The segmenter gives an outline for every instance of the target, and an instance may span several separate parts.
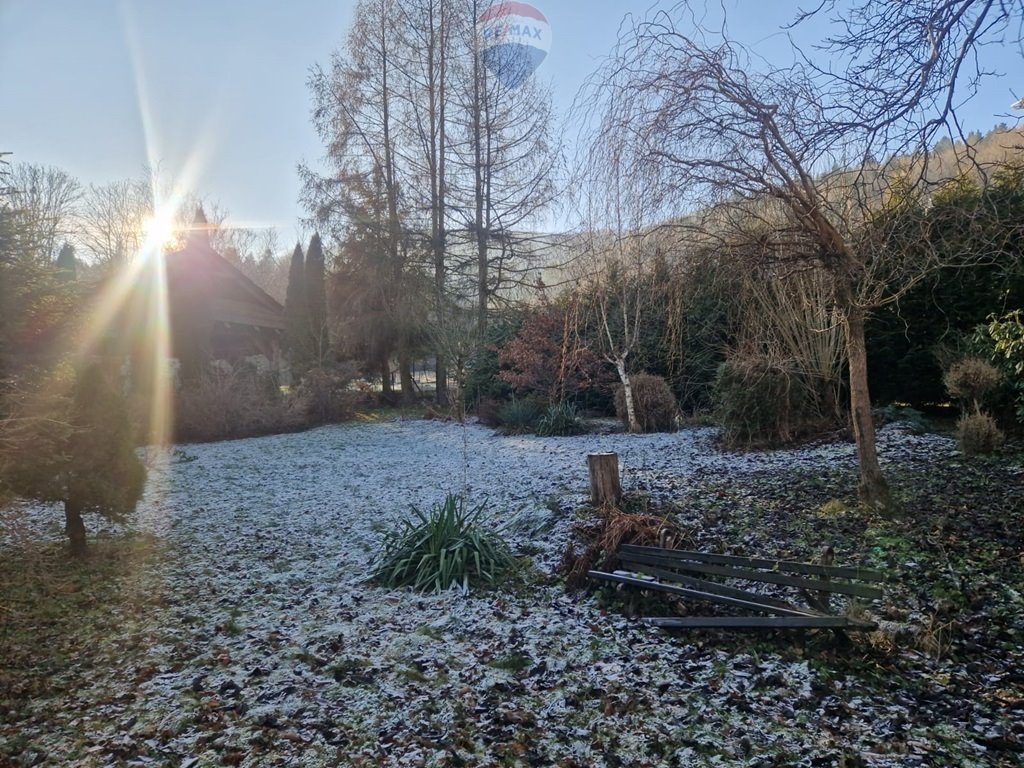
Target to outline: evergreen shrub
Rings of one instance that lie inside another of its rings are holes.
[[[724,443],[731,446],[772,445],[788,442],[811,428],[813,422],[818,421],[812,410],[806,384],[798,373],[762,357],[754,355],[735,355],[719,367],[714,387],[716,414]]]

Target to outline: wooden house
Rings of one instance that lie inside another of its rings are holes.
[[[184,373],[189,365],[204,367],[213,361],[225,361],[231,365],[263,358],[272,370],[284,369],[282,348],[285,325],[284,307],[215,250],[211,245],[205,218],[198,210],[196,222],[181,250],[165,254],[166,279],[171,335],[171,354],[178,359]]]

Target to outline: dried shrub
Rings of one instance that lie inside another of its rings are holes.
[[[355,370],[329,370],[315,369],[306,374],[293,394],[294,401],[293,408],[303,415],[307,424],[312,425],[336,423],[352,419],[360,394],[349,389]]]
[[[557,570],[565,576],[568,589],[581,589],[587,584],[589,570],[612,571],[618,566],[617,554],[619,547],[624,544],[644,546],[678,547],[692,542],[690,536],[668,517],[647,513],[632,513],[613,508],[599,510],[597,519],[577,524],[574,528],[583,545],[583,552],[577,552],[575,545],[570,543]]]
[[[273,381],[250,372],[217,373],[204,376],[177,393],[175,404],[175,439],[180,442],[209,442],[300,430],[308,424],[301,402],[294,398],[285,398]]]
[[[664,378],[647,374],[637,374],[630,377],[635,413],[641,432],[647,433],[660,432],[670,432],[675,430],[678,407],[674,394]],[[630,428],[627,414],[624,389],[621,385],[616,389],[615,400],[616,414],[626,427]]]
[[[488,398],[480,400],[477,405],[477,416],[479,423],[485,426],[496,428],[502,426],[501,411],[505,404],[499,400]]]
[[[499,378],[520,395],[536,395],[547,401],[557,401],[567,398],[579,398],[602,383],[607,365],[575,336],[572,313],[569,306],[545,303],[525,318],[517,335],[498,350]]]
[[[975,357],[970,357],[962,360],[951,367],[944,376],[944,383],[951,396],[967,403],[973,404],[977,407],[989,393],[999,385],[1000,377],[999,371],[989,362],[983,359]]]
[[[802,375],[787,366],[756,355],[735,355],[720,366],[714,387],[717,419],[721,428],[722,441],[729,446],[774,445],[788,442],[821,427],[823,419],[814,407],[808,384]]]
[[[955,434],[960,448],[963,454],[968,457],[993,453],[1001,447],[1005,440],[1005,436],[991,416],[981,412],[975,412],[961,416],[958,421]]]

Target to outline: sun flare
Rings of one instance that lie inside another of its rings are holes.
[[[173,214],[169,212],[158,212],[146,218],[143,223],[143,233],[145,241],[144,251],[152,250],[161,251],[173,243],[176,233],[176,229]]]

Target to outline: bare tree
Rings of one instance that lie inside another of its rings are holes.
[[[62,243],[73,237],[75,216],[82,194],[81,186],[77,180],[62,170],[54,167],[28,163],[18,163],[12,167],[8,180],[12,190],[9,201],[33,236],[40,256],[46,262],[54,261]]]
[[[861,500],[884,511],[892,508],[891,494],[879,465],[867,381],[865,323],[869,311],[903,292],[939,263],[928,258],[912,263],[900,245],[907,233],[898,229],[893,211],[916,204],[914,185],[869,162],[875,134],[870,126],[846,121],[844,104],[859,94],[841,93],[839,78],[827,76],[803,64],[779,70],[754,61],[745,49],[729,41],[700,30],[691,35],[679,30],[679,7],[631,25],[613,56],[592,83],[587,114],[593,121],[591,164],[616,165],[642,192],[649,206],[646,223],[687,231],[702,247],[714,244],[746,267],[771,264],[789,270],[814,269],[827,276],[844,336],[849,373],[851,418],[858,451]]]
[[[335,316],[346,325],[338,332],[351,348],[355,337],[373,343],[355,345],[371,350],[375,368],[380,370],[386,388],[390,386],[390,358],[397,353],[403,397],[408,400],[414,396],[412,374],[412,333],[408,332],[418,281],[411,277],[410,253],[414,234],[407,220],[409,204],[402,191],[412,183],[412,161],[407,158],[408,149],[400,144],[406,132],[400,118],[409,94],[404,68],[409,56],[400,53],[405,42],[396,23],[402,19],[396,0],[366,0],[359,4],[346,46],[332,56],[330,69],[315,68],[309,80],[315,103],[314,124],[327,149],[328,174],[321,174],[308,167],[299,168],[304,180],[303,200],[317,225],[342,245],[337,279],[347,281],[332,291],[339,309]],[[372,306],[373,322],[381,326],[371,334],[364,322]]]
[[[396,0],[401,37],[401,67],[404,74],[402,97],[404,101],[405,155],[411,174],[409,181],[410,209],[419,222],[413,226],[425,234],[426,247],[433,275],[433,311],[436,325],[444,327],[447,316],[452,310],[448,288],[451,185],[449,162],[451,155],[449,102],[453,75],[452,60],[455,41],[452,0]],[[438,348],[435,352],[436,397],[438,404],[448,404],[448,368],[444,350]]]
[[[121,180],[98,186],[92,184],[85,193],[81,209],[79,238],[85,251],[89,253],[93,262],[104,267],[122,264],[132,258],[141,248],[145,238],[144,223],[154,212],[153,186],[147,178]]]
[[[457,224],[473,247],[474,257],[472,264],[476,284],[475,299],[479,338],[485,338],[488,310],[495,298],[512,286],[522,284],[532,272],[535,248],[530,230],[537,225],[539,216],[552,205],[556,189],[554,180],[559,150],[555,135],[551,89],[532,79],[512,90],[484,66],[480,30],[472,23],[490,3],[466,0],[459,6],[460,16],[468,21],[461,28],[466,53],[457,79],[458,127],[454,141],[455,157]]]
[[[947,131],[971,144],[957,113],[987,79],[1002,76],[986,61],[986,48],[1015,46],[1024,61],[1024,0],[903,0],[896,2],[819,0],[818,4],[798,14],[794,26],[826,17],[833,31],[816,51],[809,52],[805,60],[821,74],[840,73],[840,78],[831,79],[839,93],[856,93],[855,101],[835,100],[836,119],[870,128],[869,140],[876,154],[912,153],[928,146],[938,132]]]

